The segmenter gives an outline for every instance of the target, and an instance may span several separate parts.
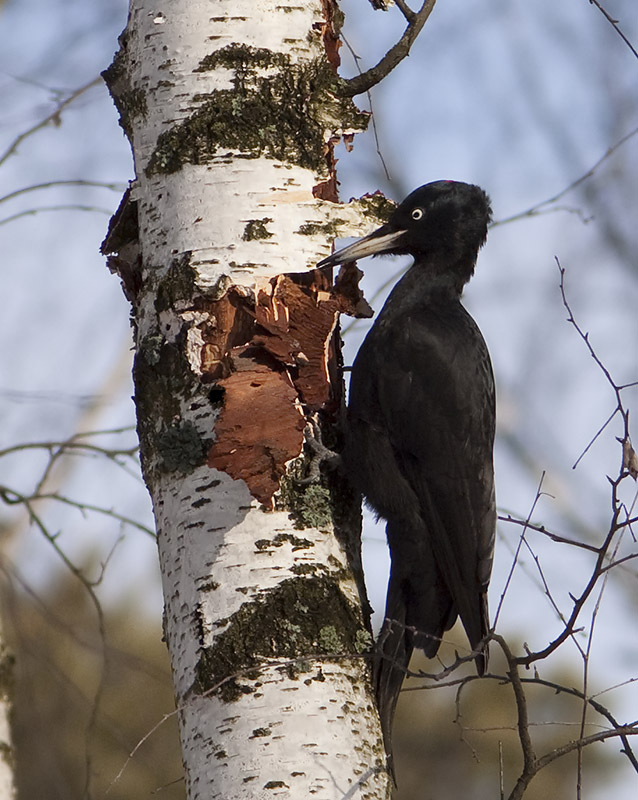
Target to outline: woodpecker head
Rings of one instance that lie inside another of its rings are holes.
[[[388,222],[377,230],[321,261],[318,266],[329,266],[346,263],[371,255],[394,254],[409,254],[415,258],[415,263],[432,264],[441,269],[463,269],[465,281],[471,277],[479,249],[484,244],[492,214],[489,197],[481,188],[475,185],[452,181],[437,181],[422,186],[411,193],[397,208]]]

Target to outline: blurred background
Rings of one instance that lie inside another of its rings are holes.
[[[135,457],[129,309],[116,278],[107,271],[98,248],[132,171],[130,149],[99,73],[111,60],[128,13],[126,0],[6,0],[0,3],[0,258],[2,297],[0,371],[0,583],[4,632],[16,658],[15,729],[20,797],[49,799],[83,797],[89,773],[93,796],[181,798],[184,793],[167,654],[161,639],[162,600],[150,505]],[[409,57],[359,105],[373,110],[375,125],[338,153],[342,200],[379,189],[398,201],[419,184],[442,178],[479,183],[492,197],[495,222],[464,300],[491,348],[498,388],[497,497],[500,515],[532,519],[563,536],[597,546],[610,528],[610,477],[619,475],[622,426],[618,415],[586,449],[616,407],[615,394],[575,330],[562,303],[556,258],[566,271],[565,286],[571,310],[618,386],[638,381],[638,59],[598,8],[585,0],[440,0]],[[399,800],[498,796],[501,771],[508,793],[521,765],[511,688],[492,680],[471,682],[461,693],[410,679],[401,699],[395,731]],[[528,531],[506,591],[522,528],[501,522],[490,599],[498,630],[515,647],[541,648],[552,639],[592,571],[593,555]],[[593,628],[586,687],[623,722],[638,718],[637,568],[632,560],[612,570],[583,615],[582,648]],[[405,28],[398,9],[375,13],[365,0],[343,0],[346,19],[342,74],[351,75],[376,63]],[[616,738],[583,753],[583,797],[633,799],[638,779]],[[582,702],[536,686],[529,692],[534,740],[541,755],[578,736]],[[366,516],[364,543],[366,576],[377,623],[383,611],[388,565],[383,527]],[[531,783],[526,798],[576,797],[576,755],[560,759]],[[539,667],[543,679],[583,689],[583,657],[570,641]],[[365,294],[377,311],[405,264],[397,258],[363,261]],[[604,6],[633,45],[638,47],[638,22],[634,0],[607,0]],[[346,359],[351,362],[370,323],[343,319]],[[103,433],[77,439],[73,456],[60,456],[59,443],[87,430]],[[624,481],[620,496],[635,517],[635,484]],[[466,644],[461,630],[453,630],[445,661]],[[637,409],[638,389],[623,390],[624,406]],[[637,552],[627,531],[616,557]],[[505,668],[493,647],[492,672],[503,675]],[[25,505],[33,492],[50,497]],[[590,714],[593,732],[605,720]],[[73,100],[57,115],[58,105],[75,93]]]

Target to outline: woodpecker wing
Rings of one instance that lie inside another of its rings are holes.
[[[440,631],[451,625],[459,613],[472,646],[476,646],[487,631],[486,591],[491,570],[495,517],[492,456],[494,429],[494,383],[488,351],[479,329],[458,301],[430,308],[426,306],[406,314],[401,325],[385,325],[383,311],[357,357],[367,362],[361,373],[366,376],[365,385],[356,386],[357,362],[353,369],[353,387],[350,406],[351,424],[357,437],[357,425],[385,433],[388,445],[379,471],[390,477],[389,483],[406,496],[392,508],[376,508],[387,519],[395,582],[405,577],[411,587],[412,603],[432,608],[432,593],[439,594]],[[406,523],[414,503],[409,493],[416,497],[421,525]],[[406,622],[421,615],[419,609],[407,610]],[[363,488],[375,508],[375,489]],[[444,621],[446,605],[452,601],[451,617]],[[379,483],[382,474],[362,479]],[[415,645],[431,651],[417,636]]]

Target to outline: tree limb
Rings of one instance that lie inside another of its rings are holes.
[[[434,7],[436,0],[424,0],[423,4],[418,12],[412,12],[403,1],[398,5],[401,11],[408,21],[408,25],[401,38],[385,55],[375,66],[357,76],[345,81],[343,91],[344,96],[351,97],[364,93],[382,81],[402,60],[408,56],[411,48],[428,18]]]

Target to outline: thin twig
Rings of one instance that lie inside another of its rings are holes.
[[[11,156],[15,153],[22,142],[32,135],[51,124],[59,125],[60,119],[60,115],[63,110],[70,105],[89,89],[102,84],[102,77],[99,75],[83,86],[75,90],[66,98],[58,103],[52,112],[39,122],[16,137],[11,143],[0,159],[0,166]]]
[[[44,493],[36,493],[29,495],[24,495],[14,490],[4,486],[0,486],[0,498],[8,505],[23,505],[31,513],[31,503],[44,500],[55,501],[75,508],[82,513],[91,512],[109,517],[123,524],[137,529],[147,534],[153,538],[157,538],[155,532],[147,526],[131,518],[116,512],[112,509],[74,500],[66,497],[56,492]]]
[[[532,206],[526,210],[492,223],[492,227],[509,223],[525,218],[535,216],[545,212],[544,207],[554,205],[567,194],[575,189],[585,181],[593,176],[599,167],[630,139],[638,134],[638,127],[625,135],[607,150],[589,170],[562,190],[553,196],[543,201]]]
[[[79,179],[70,179],[68,180],[57,180],[36,184],[18,189],[0,197],[0,203],[8,201],[16,197],[35,191],[56,187],[76,186],[108,189],[113,191],[122,192],[126,189],[126,184],[122,183],[112,183]]]
[[[501,610],[517,564],[522,544],[525,539],[525,532],[529,524],[537,504],[542,494],[542,486],[546,472],[542,472],[535,496],[526,520],[523,524],[523,530],[519,539],[510,570],[507,577],[492,624],[492,628],[496,627]]]
[[[59,211],[78,211],[104,214],[108,216],[112,215],[113,210],[95,206],[88,206],[80,204],[61,204],[55,206],[34,208],[18,212],[0,220],[0,225],[8,224],[17,220],[23,217],[36,215],[42,212]]]
[[[533,559],[540,577],[544,592],[561,623],[565,623],[565,617],[554,598],[551,592],[548,582],[546,578],[539,558],[534,552],[526,539],[524,543]],[[575,635],[579,629],[572,629],[570,636],[579,653],[583,656],[583,650],[578,640]]]
[[[370,110],[373,134],[375,142],[376,151],[381,163],[387,180],[392,181],[391,177],[381,150],[376,122],[376,118],[373,107],[372,98],[370,91],[366,89],[366,94]],[[350,53],[360,74],[362,74],[359,64],[360,59],[346,37],[341,32],[340,37],[346,46]]]
[[[594,634],[595,626],[603,596],[608,581],[609,573],[603,575],[602,584],[592,613],[590,622],[586,648],[583,654],[583,699],[579,735],[579,739],[584,739],[587,719],[587,713],[589,706],[587,700],[589,680],[589,666]],[[582,794],[583,752],[583,746],[577,747],[577,800],[581,800]],[[622,538],[622,532],[621,532],[610,558],[613,560],[618,552]]]
[[[638,553],[634,553],[629,555],[625,556],[614,561],[612,561],[601,569],[601,572],[604,573],[629,561],[633,560],[638,559]]]
[[[91,746],[97,723],[98,715],[106,683],[108,668],[108,650],[106,644],[106,635],[104,614],[94,586],[84,575],[80,569],[69,558],[57,542],[58,535],[50,532],[34,509],[29,498],[25,498],[24,504],[31,520],[49,542],[70,572],[80,581],[87,593],[94,607],[97,617],[99,638],[101,645],[101,664],[98,674],[98,680],[85,733],[84,755],[85,759],[85,780],[83,797],[91,797],[90,786],[93,774]]]
[[[638,58],[638,52],[627,37],[620,28],[617,20],[613,18],[597,0],[589,0],[589,3],[597,7],[625,43],[636,58]]]
[[[556,543],[561,543],[576,547],[597,553],[599,548],[593,545],[559,535],[547,530],[544,525],[533,524],[527,520],[518,519],[509,514],[505,515],[498,515],[497,520],[522,526],[527,530],[538,532],[546,536]]]
[[[568,321],[576,330],[588,349],[591,356],[605,376],[616,396],[620,404],[620,395],[619,390],[610,373],[597,354],[589,341],[589,334],[583,331],[574,316],[570,305],[567,299],[565,287],[565,279],[566,269],[562,267],[559,259],[555,257],[560,276],[559,287],[563,304],[568,314]]]
[[[634,770],[638,773],[638,760],[629,743],[628,736],[638,734],[638,722],[621,724],[609,710],[595,698],[600,695],[629,683],[636,682],[638,678],[633,678],[620,684],[588,697],[581,690],[552,681],[536,675],[532,677],[519,676],[518,681],[521,685],[532,685],[545,687],[550,689],[557,694],[565,694],[584,701],[594,710],[608,721],[612,728],[600,726],[607,739],[615,734],[623,744],[623,754],[627,756]],[[479,679],[475,674],[447,681],[436,682],[403,688],[401,693],[447,688],[458,688],[477,680],[492,680],[502,685],[510,682],[510,676],[494,673],[488,673]],[[506,641],[501,637],[492,633],[492,638],[500,644]],[[492,730],[509,730],[514,728],[500,726]],[[512,660],[516,660],[508,646],[508,651]],[[540,757],[536,764],[542,766]],[[427,676],[434,679],[439,676]],[[532,725],[528,719],[528,726]],[[592,743],[588,741],[583,744]]]
[[[572,469],[576,469],[580,462],[607,427],[612,421],[618,412],[620,410],[616,407],[612,412],[605,422],[604,422],[573,464]]]
[[[139,449],[139,444],[128,448],[108,448],[86,442],[73,441],[78,435],[68,440],[62,441],[29,442],[8,447],[0,450],[0,458],[15,452],[20,452],[33,449],[40,450],[46,450],[51,452],[58,449],[63,450],[70,455],[97,454],[112,459],[124,456],[135,458]]]

